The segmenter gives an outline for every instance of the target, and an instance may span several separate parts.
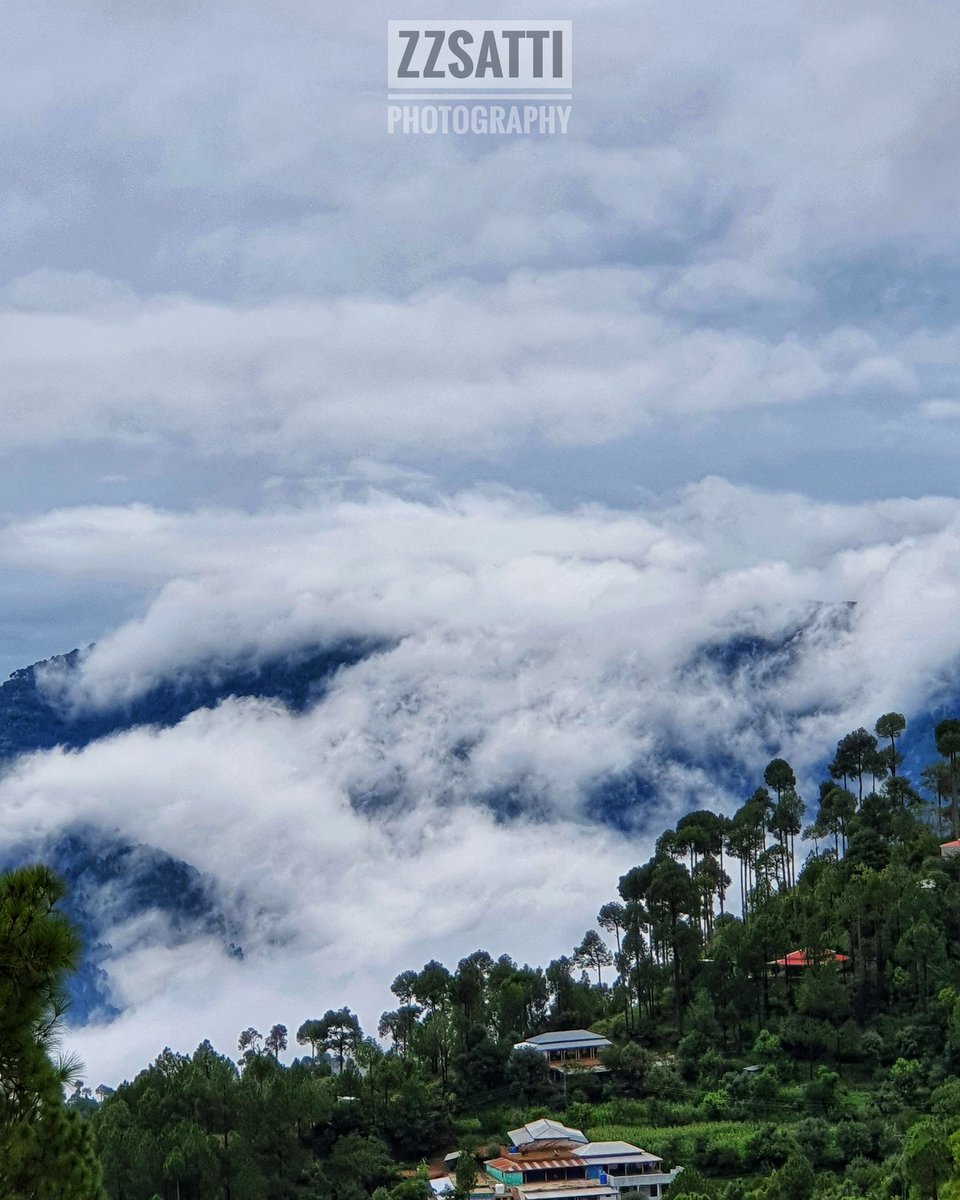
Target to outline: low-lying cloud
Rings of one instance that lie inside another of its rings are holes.
[[[710,478],[660,505],[632,513],[594,506],[566,513],[506,489],[412,498],[377,490],[348,498],[333,491],[295,509],[174,513],[141,507],[62,510],[7,525],[0,535],[0,565],[36,571],[134,580],[155,594],[142,615],[100,638],[69,685],[54,673],[45,682],[62,703],[78,709],[120,705],[159,683],[235,664],[254,666],[351,636],[376,648],[335,676],[322,702],[299,716],[266,701],[229,701],[166,730],[134,729],[75,753],[49,752],[21,760],[0,784],[8,846],[82,821],[158,847],[205,872],[247,955],[238,963],[207,937],[167,951],[127,940],[107,964],[124,1016],[108,1028],[76,1031],[71,1038],[104,1078],[130,1072],[168,1041],[184,1049],[208,1034],[225,1046],[248,1023],[297,1023],[325,1008],[349,1002],[371,1023],[388,1001],[394,973],[434,955],[454,960],[478,946],[540,961],[570,950],[626,868],[647,855],[663,824],[696,803],[731,808],[742,800],[730,778],[755,779],[773,753],[791,758],[809,788],[812,768],[840,734],[892,707],[910,713],[937,695],[956,666],[960,637],[954,618],[960,503],[936,498],[841,506],[755,492]],[[596,822],[596,789],[633,773],[644,781],[645,806],[620,815],[626,835]],[[768,640],[767,656],[720,666],[703,648],[742,635]]]

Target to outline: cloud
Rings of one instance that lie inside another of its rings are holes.
[[[315,502],[245,514],[222,509],[181,514],[140,506],[64,510],[10,523],[0,535],[0,563],[8,567],[121,580],[153,588],[154,598],[140,619],[126,623],[104,637],[87,657],[71,697],[74,704],[113,705],[204,664],[230,661],[255,665],[309,646],[359,636],[388,648],[345,672],[343,679],[402,693],[412,678],[430,684],[439,707],[500,716],[506,728],[522,709],[543,703],[544,720],[561,682],[594,698],[586,706],[588,736],[599,741],[620,723],[595,705],[614,694],[625,718],[633,708],[632,688],[679,670],[702,643],[744,627],[770,639],[802,622],[818,605],[858,604],[852,640],[828,636],[816,655],[817,668],[870,648],[855,643],[875,612],[880,625],[902,609],[898,627],[909,630],[917,606],[908,579],[921,563],[934,596],[938,577],[947,581],[958,511],[951,499],[880,501],[849,506],[815,503],[797,495],[761,493],[712,478],[687,488],[672,501],[634,512],[589,506],[570,512],[556,511],[534,497],[499,488],[416,499],[374,490],[349,499],[332,490]],[[904,661],[895,684],[913,695],[924,686],[934,656],[951,654],[947,615],[922,664]],[[886,663],[875,674],[855,674],[857,688],[889,692]],[[629,750],[610,748],[610,769],[630,759]],[[595,752],[588,771],[605,761]],[[556,777],[571,777],[566,763]]]
[[[519,456],[551,466],[565,450],[611,448],[577,493],[602,498],[616,449],[633,438],[669,487],[712,470],[766,486],[802,487],[837,496],[925,490],[932,460],[945,487],[957,430],[932,414],[957,370],[957,154],[949,133],[958,90],[951,55],[959,14],[927,0],[920,19],[894,3],[777,7],[758,22],[755,5],[575,3],[577,97],[571,136],[551,139],[391,139],[383,115],[383,43],[387,6],[327,15],[306,3],[231,5],[209,0],[147,14],[92,0],[69,13],[41,14],[21,3],[4,8],[5,41],[17,66],[0,94],[0,204],[20,236],[9,239],[0,299],[5,447],[39,454],[32,483],[48,495],[51,453],[74,451],[80,463],[107,446],[147,494],[165,503],[223,496],[225,467],[258,482],[340,469],[351,459],[389,458],[460,481],[479,458],[485,476],[520,483]],[[813,470],[810,457],[832,452],[845,470]]]
[[[12,281],[0,291],[0,301],[17,310],[45,312],[81,312],[91,310],[108,313],[130,307],[135,300],[132,288],[118,281],[109,279],[90,271],[62,271],[47,269],[39,269]]]
[[[270,453],[289,465],[333,453],[383,457],[398,453],[490,454],[526,439],[554,445],[593,445],[625,436],[666,418],[694,420],[733,411],[783,406],[863,392],[895,401],[906,393],[911,407],[919,386],[911,364],[866,335],[848,336],[841,354],[835,334],[825,341],[686,327],[647,310],[641,277],[626,269],[535,275],[520,272],[499,285],[460,284],[425,290],[399,302],[361,297],[315,302],[293,301],[243,309],[173,296],[105,311],[54,313],[11,311],[0,315],[0,364],[7,382],[4,405],[8,446],[108,439],[134,443],[181,438],[199,455]],[[65,429],[62,406],[68,395],[73,419]]]
[[[159,10],[95,0],[47,11],[15,0],[1,14],[11,66],[0,89],[0,211],[6,228],[0,307],[5,510],[38,509],[0,531],[0,566],[77,589],[147,597],[134,618],[111,621],[63,703],[102,706],[227,660],[250,664],[359,633],[382,648],[340,674],[322,706],[302,717],[235,702],[159,734],[140,730],[73,755],[37,755],[0,782],[11,837],[30,837],[82,818],[158,844],[204,868],[250,936],[242,965],[203,940],[161,952],[116,929],[113,983],[130,1008],[117,1025],[76,1035],[102,1074],[132,1071],[178,1032],[185,1050],[209,1032],[226,1048],[236,1029],[353,1002],[374,1020],[392,970],[483,945],[543,959],[569,947],[648,840],[615,838],[589,821],[590,800],[602,782],[640,768],[664,820],[686,804],[736,802],[704,763],[724,754],[748,774],[782,751],[804,772],[837,735],[887,709],[923,704],[956,663],[957,501],[945,498],[875,500],[877,492],[923,494],[935,463],[948,487],[956,451],[958,177],[956,9],[936,2],[757,5],[574,3],[577,100],[567,139],[390,139],[383,126],[383,4],[342,12],[310,2],[166,4]],[[680,488],[638,512],[590,506],[562,512],[517,490],[522,464],[568,496],[601,498],[615,473],[629,486]],[[702,647],[737,635],[770,640],[776,673],[718,664]],[[517,795],[538,823],[493,815],[496,796]],[[800,488],[861,503],[817,503],[789,490]],[[513,919],[529,908],[548,917],[536,927]]]
[[[70,755],[56,752],[25,761],[1,785],[12,814],[3,841],[13,846],[82,819],[189,859],[215,883],[215,894],[245,952],[242,963],[230,958],[215,938],[203,934],[174,947],[122,922],[105,929],[113,999],[126,1013],[108,1027],[71,1030],[67,1042],[82,1053],[92,1074],[115,1082],[146,1064],[166,1043],[188,1051],[207,1036],[228,1052],[246,1024],[285,1022],[293,1031],[306,1018],[346,1003],[359,1010],[369,1031],[391,999],[387,986],[398,972],[439,955],[451,962],[480,945],[540,961],[570,950],[616,884],[616,877],[646,851],[646,845],[582,823],[500,823],[486,809],[445,805],[428,793],[412,808],[366,813],[353,809],[344,788],[353,752],[363,752],[360,732],[351,747],[332,743],[330,723],[322,710],[298,719],[265,704],[232,702],[162,733],[138,730]]]
[[[815,763],[841,734],[891,708],[911,712],[934,696],[960,654],[954,611],[960,506],[950,498],[824,506],[792,494],[763,494],[711,478],[642,513],[589,507],[565,513],[505,488],[415,499],[374,490],[349,499],[332,490],[309,505],[251,513],[222,510],[175,514],[141,507],[66,510],[8,524],[0,537],[0,564],[74,577],[129,578],[134,560],[155,594],[140,618],[119,626],[86,656],[78,684],[61,698],[80,707],[121,702],[157,683],[230,662],[250,665],[351,635],[374,639],[381,648],[337,674],[322,702],[300,717],[264,701],[231,701],[164,731],[134,730],[73,753],[52,752],[23,759],[0,783],[8,846],[82,820],[188,860],[208,876],[248,955],[236,964],[205,936],[165,955],[119,928],[110,968],[117,999],[129,1007],[117,1025],[71,1035],[101,1076],[128,1073],[158,1050],[153,1033],[184,1048],[210,1033],[227,1049],[233,1033],[251,1022],[296,1024],[316,1011],[346,1003],[360,1007],[368,1026],[390,999],[385,989],[394,973],[436,954],[454,960],[479,945],[542,961],[570,949],[629,866],[645,858],[662,825],[697,803],[731,809],[742,800],[734,781],[757,779],[769,757],[781,752],[796,765],[809,799]],[[596,823],[596,792],[637,772],[648,799],[623,817],[634,829],[627,837]],[[738,636],[767,639],[769,651],[726,667],[703,649]]]
[[[949,399],[933,399],[923,403],[920,407],[923,416],[935,421],[952,421],[960,417],[960,401]]]
[[[10,196],[36,197],[48,247],[65,215],[84,266],[104,274],[107,259],[148,277],[172,276],[183,286],[258,295],[305,291],[411,290],[447,277],[537,267],[640,261],[665,265],[684,305],[698,292],[708,306],[734,294],[739,302],[816,302],[824,270],[853,276],[864,258],[904,254],[904,263],[887,263],[888,282],[938,259],[955,263],[957,150],[950,132],[958,91],[950,52],[959,19],[953,9],[929,0],[909,12],[893,2],[780,7],[760,20],[747,0],[719,7],[697,0],[674,7],[587,2],[568,6],[576,31],[576,101],[571,137],[543,142],[391,139],[384,130],[383,43],[390,6],[371,3],[361,14],[321,14],[310,4],[230,6],[210,0],[143,15],[92,1],[69,13],[41,14],[21,3],[5,9],[5,41],[17,66],[0,98],[10,147],[30,151],[7,161]],[[75,198],[59,211],[46,200],[65,186]],[[113,219],[113,239],[99,237]]]

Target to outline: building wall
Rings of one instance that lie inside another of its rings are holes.
[[[509,1186],[520,1186],[523,1182],[523,1175],[519,1172],[508,1172],[500,1170],[489,1165],[486,1170],[489,1175]]]

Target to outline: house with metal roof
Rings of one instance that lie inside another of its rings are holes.
[[[662,1158],[624,1141],[589,1142],[577,1149],[577,1156],[586,1163],[587,1178],[596,1178],[616,1188],[619,1195],[626,1193],[643,1197],[658,1197],[665,1194],[665,1189],[676,1179],[682,1168],[665,1169]]]
[[[646,1198],[659,1198],[675,1179],[681,1168],[665,1169],[662,1158],[623,1141],[588,1142],[578,1130],[570,1129],[554,1121],[531,1122],[536,1133],[552,1135],[523,1139],[531,1127],[510,1131],[511,1147],[502,1147],[500,1156],[485,1162],[484,1167],[488,1179],[510,1193],[511,1200],[618,1200],[622,1194]],[[570,1136],[559,1137],[558,1133],[580,1136],[581,1142]]]
[[[613,1044],[606,1037],[583,1029],[554,1031],[533,1036],[513,1046],[516,1051],[534,1050],[545,1055],[551,1068],[562,1071],[570,1069],[583,1069],[602,1070],[599,1060],[599,1053]]]
[[[507,1131],[511,1149],[528,1151],[535,1147],[540,1151],[547,1149],[551,1143],[584,1144],[589,1140],[582,1131],[564,1125],[560,1122],[545,1118],[541,1118],[516,1129]]]
[[[770,961],[767,965],[773,968],[773,974],[783,972],[788,976],[798,974],[810,966],[818,964],[822,965],[832,962],[838,965],[841,969],[845,969],[850,960],[848,956],[828,949],[818,956],[813,956],[805,950],[795,950],[777,959]]]

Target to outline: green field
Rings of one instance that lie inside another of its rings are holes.
[[[699,1141],[705,1141],[714,1146],[729,1146],[741,1151],[750,1137],[758,1129],[758,1122],[712,1121],[678,1126],[657,1126],[641,1124],[612,1124],[595,1126],[585,1131],[593,1141],[625,1141],[641,1147],[655,1154],[662,1154],[666,1147],[675,1148],[675,1153],[687,1158],[692,1155],[695,1144]]]

